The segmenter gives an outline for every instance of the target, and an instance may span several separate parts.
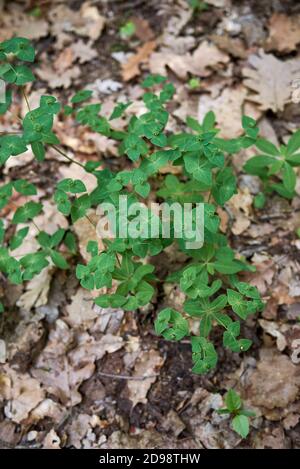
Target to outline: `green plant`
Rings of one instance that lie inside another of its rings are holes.
[[[201,84],[201,80],[199,78],[195,77],[194,77],[189,80],[188,85],[190,89],[197,89],[199,88]]]
[[[136,30],[136,28],[135,24],[131,21],[127,21],[120,29],[120,35],[122,39],[128,39],[134,35]]]
[[[199,0],[188,0],[188,2],[190,6],[193,10],[194,12],[203,11],[204,11],[208,9],[208,5],[206,2]]]
[[[0,162],[3,166],[9,157],[16,157],[31,147],[38,163],[43,166],[48,146],[96,177],[98,186],[90,194],[81,180],[65,179],[58,181],[53,197],[58,211],[69,219],[70,229],[50,233],[40,230],[34,219],[43,211],[43,203],[29,200],[15,211],[11,224],[15,226],[13,238],[8,239],[8,224],[1,224],[0,268],[9,281],[18,284],[31,279],[51,263],[59,269],[68,269],[76,263],[76,275],[82,287],[88,290],[106,289],[106,293],[98,296],[94,302],[101,307],[119,307],[127,311],[136,310],[148,304],[155,295],[157,279],[154,266],[148,261],[175,242],[186,257],[185,267],[161,280],[177,284],[187,298],[181,312],[170,308],[160,311],[155,322],[155,331],[169,340],[180,340],[184,337],[190,337],[194,373],[204,373],[214,368],[217,362],[217,352],[210,338],[213,326],[220,326],[223,330],[223,346],[237,353],[249,350],[251,340],[240,337],[240,321],[262,309],[263,305],[257,288],[238,280],[238,272],[255,270],[243,257],[237,256],[229,246],[227,237],[219,231],[220,220],[216,210],[224,205],[236,192],[236,178],[230,164],[230,155],[257,143],[258,130],[254,120],[243,117],[244,134],[237,139],[225,140],[218,137],[214,114],[210,111],[201,124],[193,118],[186,119],[189,130],[174,134],[166,129],[169,116],[166,106],[175,92],[174,86],[160,75],[147,76],[142,85],[146,90],[142,98],[148,112],[130,118],[126,130],[119,131],[114,128],[113,121],[124,114],[130,103],[117,103],[109,119],[100,115],[101,103],[84,104],[93,94],[88,90],[79,91],[63,109],[53,96],[41,96],[39,107],[31,111],[23,86],[34,78],[30,69],[18,61],[34,61],[34,50],[28,40],[18,37],[0,44],[0,77],[8,84],[5,103],[0,106],[0,113],[6,112],[12,102],[12,85],[21,86],[28,108],[18,135],[4,135],[0,137]],[[117,237],[103,239],[106,249],[100,253],[96,241],[87,241],[87,249],[92,259],[86,264],[82,263],[76,251],[76,241],[71,225],[81,218],[93,223],[89,215],[89,210],[104,203],[112,205],[117,215],[121,213],[121,196],[127,196],[128,207],[148,198],[153,182],[160,186],[155,196],[169,203],[191,203],[191,223],[196,223],[197,211],[196,204],[203,203],[205,244],[197,249],[189,248],[187,243],[194,240],[184,234],[178,237],[174,217],[170,219],[171,224],[169,236],[165,236],[159,219],[159,237],[150,237],[148,228],[155,216],[146,205],[143,213],[147,219],[139,236],[119,235],[124,223],[117,219]],[[100,162],[90,161],[84,164],[72,159],[60,146],[60,141],[52,130],[54,119],[59,112],[61,117],[73,114],[79,125],[87,125],[94,131],[119,142],[119,155],[129,159],[131,168],[114,174],[109,168],[99,169]],[[10,202],[14,191],[29,197],[38,194],[35,185],[21,178],[0,186],[0,210]],[[34,223],[38,231],[36,238],[39,249],[20,258],[14,258],[13,252],[27,236],[30,223]],[[182,176],[164,175],[159,170],[169,164],[182,168]],[[199,336],[190,334],[190,320],[200,321]]]
[[[246,438],[249,433],[249,421],[250,417],[255,417],[255,412],[253,411],[244,409],[242,400],[238,394],[231,388],[226,394],[224,399],[226,407],[218,410],[218,414],[230,414],[232,419],[231,424],[234,431],[239,434],[242,438]]]
[[[300,129],[290,137],[287,144],[278,147],[268,140],[261,138],[256,138],[255,146],[261,153],[250,158],[244,166],[244,170],[250,174],[259,176],[263,184],[263,192],[267,194],[276,191],[279,195],[288,199],[292,199],[295,195],[296,175],[295,168],[300,166]],[[259,194],[256,199],[256,208],[262,208],[265,202],[264,194]],[[255,125],[255,121],[249,120],[249,125]]]

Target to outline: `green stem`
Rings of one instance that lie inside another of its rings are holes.
[[[71,162],[76,164],[84,169],[85,169],[85,166],[81,163],[75,160],[69,156],[63,151],[54,145],[52,145],[50,146],[56,150],[56,151],[67,159]]]

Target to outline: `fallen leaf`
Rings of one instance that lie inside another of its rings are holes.
[[[284,409],[297,398],[300,385],[300,376],[298,372],[298,368],[290,361],[288,357],[279,353],[273,349],[262,349],[260,353],[260,359],[257,363],[257,367],[248,377],[248,382],[245,388],[245,396],[251,403],[251,405],[266,409],[270,410],[275,408]]]
[[[212,111],[216,114],[216,119],[218,124],[221,129],[219,136],[223,138],[234,138],[242,134],[243,130],[241,124],[241,120],[243,113],[243,105],[247,95],[247,91],[243,86],[239,85],[238,87],[232,88],[227,87],[222,92],[219,97],[215,98],[208,95],[201,95],[199,100],[198,111],[198,120],[202,122],[203,119],[207,112]]]
[[[147,61],[150,55],[156,47],[156,41],[149,41],[139,48],[138,47],[137,53],[131,56],[128,61],[122,64],[122,74],[124,81],[128,81],[141,73],[139,66]]]
[[[30,280],[26,286],[26,291],[22,294],[17,303],[18,306],[26,311],[30,311],[33,306],[38,307],[47,304],[49,291],[53,268],[51,267],[46,267],[37,275],[31,280]]]
[[[47,82],[50,88],[54,89],[57,88],[68,88],[72,83],[72,81],[80,76],[81,72],[80,68],[76,65],[60,73],[53,68],[53,67],[49,65],[45,65],[45,66],[37,68],[36,72],[40,79]]]
[[[61,441],[54,429],[51,429],[47,434],[43,442],[43,449],[61,449],[60,447]]]
[[[87,326],[92,324],[94,319],[98,318],[98,315],[93,302],[91,299],[88,291],[82,288],[79,288],[76,293],[72,298],[71,296],[71,302],[66,307],[66,314],[64,318],[67,323],[72,327],[77,327],[81,326],[85,329]]]
[[[70,47],[73,53],[73,61],[74,61],[78,60],[80,64],[85,64],[83,63],[89,62],[95,58],[99,56],[96,50],[92,48],[93,41],[89,41],[87,44],[81,40],[78,41],[73,43]]]
[[[17,423],[20,423],[27,418],[30,412],[44,399],[45,391],[42,389],[39,381],[33,378],[27,373],[23,373],[17,372],[8,366],[4,366],[3,369],[7,382],[7,386],[3,388],[0,385],[0,396],[2,399],[7,401],[4,411],[7,418]]]
[[[269,23],[269,36],[266,42],[266,50],[276,50],[279,52],[284,52],[286,53],[291,52],[297,48],[297,46],[300,42],[300,15],[296,15],[288,16],[282,13],[274,13],[271,17]]]
[[[144,379],[130,380],[127,384],[129,392],[129,398],[132,402],[132,407],[134,407],[139,403],[146,403],[147,401],[146,397],[149,390],[152,384],[156,381],[157,377],[154,376],[161,367],[164,361],[157,351],[153,350],[143,352],[136,362],[132,376],[134,377],[151,376],[150,378]]]
[[[275,112],[284,110],[285,105],[291,101],[291,84],[294,78],[300,71],[300,59],[294,59],[286,61],[281,61],[271,54],[266,54],[261,50],[258,55],[250,55],[249,62],[250,67],[243,69],[244,83],[247,87],[256,93],[247,98],[260,104],[261,111],[270,109]]]
[[[52,24],[51,29],[52,34],[59,37],[64,32],[73,32],[79,35],[88,37],[94,41],[99,38],[105,25],[105,19],[99,12],[98,8],[95,6],[90,6],[89,2],[84,2],[79,10],[76,11],[71,9],[66,5],[62,4],[52,8],[49,12],[49,18]]]
[[[180,79],[185,80],[187,79],[189,73],[202,77],[207,77],[213,72],[213,68],[220,63],[224,64],[229,62],[229,56],[217,48],[214,44],[204,40],[192,54],[189,53],[182,55],[175,53],[171,50],[166,49],[160,52],[156,52],[151,55],[149,62],[149,66],[151,73],[156,73],[166,75],[167,73],[167,67],[171,69]]]
[[[128,20],[131,21],[135,26],[135,34],[141,41],[146,42],[152,40],[154,37],[154,33],[150,26],[148,21],[140,17],[132,17]]]

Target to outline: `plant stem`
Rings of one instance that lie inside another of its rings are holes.
[[[84,169],[85,169],[85,166],[81,163],[68,156],[66,153],[54,145],[51,145],[52,149],[53,148],[59,153],[71,162],[76,164],[78,165]]]

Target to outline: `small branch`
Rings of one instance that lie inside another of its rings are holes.
[[[142,376],[135,376],[137,377],[126,375],[117,374],[113,374],[102,372],[97,372],[98,375],[101,376],[116,379],[126,380],[130,380],[143,381],[147,379],[157,378],[160,375],[158,374]]]

